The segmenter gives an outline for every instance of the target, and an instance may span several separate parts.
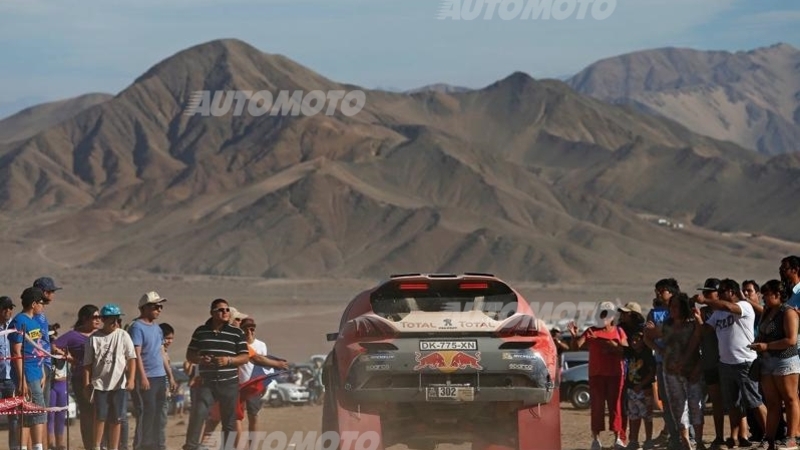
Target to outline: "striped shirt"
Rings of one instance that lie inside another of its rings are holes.
[[[188,350],[197,352],[201,355],[208,354],[212,356],[225,356],[234,357],[240,354],[249,354],[248,347],[243,331],[226,323],[218,332],[211,327],[211,318],[206,323],[196,328],[189,343]],[[217,381],[226,381],[233,380],[238,382],[239,375],[237,366],[232,365],[224,367],[211,367],[199,366],[200,378]]]

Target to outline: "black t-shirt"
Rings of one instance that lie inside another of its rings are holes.
[[[640,384],[646,389],[652,388],[652,384],[655,380],[656,368],[656,361],[652,350],[646,346],[642,350],[637,352],[633,347],[627,347],[624,354],[627,361],[628,361],[627,374],[625,382],[625,388],[632,388]]]
[[[197,352],[202,355],[207,354],[214,356],[228,356],[232,358],[242,354],[249,354],[246,340],[242,330],[226,323],[218,332],[211,327],[211,318],[206,323],[196,328],[187,349]],[[199,367],[199,376],[204,379],[212,379],[216,381],[227,381],[234,380],[238,381],[239,375],[237,366],[232,365],[217,368],[211,367]]]

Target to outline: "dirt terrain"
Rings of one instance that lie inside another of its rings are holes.
[[[290,406],[279,408],[264,407],[260,415],[259,430],[266,432],[279,431],[287,433],[289,440],[294,432],[305,432],[312,431],[320,433],[322,406]],[[588,410],[579,411],[574,409],[566,403],[562,403],[562,450],[585,450],[590,447],[591,439],[591,434],[589,430],[589,414]],[[168,450],[180,450],[184,442],[188,420],[188,415],[181,418],[171,416],[167,430]],[[70,450],[77,450],[82,448],[77,424],[73,424],[70,430]],[[604,432],[601,436],[601,441],[606,449],[612,448],[614,439],[612,433]],[[468,444],[458,445],[443,445],[438,445],[437,450],[466,450],[472,447]],[[709,435],[709,431],[713,429],[711,416],[706,414],[706,443],[713,439],[713,434]],[[664,425],[659,412],[657,417],[654,421],[654,434],[658,434]],[[386,450],[406,450],[407,446],[395,445]],[[133,429],[135,422],[131,421],[128,425]]]

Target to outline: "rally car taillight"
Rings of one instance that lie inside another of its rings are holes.
[[[539,335],[539,328],[537,319],[531,316],[522,315],[512,319],[501,328],[495,332],[496,337],[504,338],[520,336],[522,337],[535,336]]]

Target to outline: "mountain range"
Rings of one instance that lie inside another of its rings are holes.
[[[239,40],[217,40],[188,48],[151,67],[117,96],[93,96],[59,111],[25,123],[0,144],[0,210],[13,221],[4,232],[4,238],[47,244],[47,256],[74,267],[273,277],[382,277],[391,272],[489,270],[510,279],[577,283],[707,269],[722,261],[744,271],[773,264],[800,239],[796,226],[800,155],[786,151],[756,151],[731,139],[701,134],[683,122],[633,102],[613,100],[617,87],[597,69],[569,80],[535,80],[520,71],[481,89],[428,88],[399,94],[334,82],[284,56],[264,53]],[[349,90],[364,89],[367,103],[356,115],[274,116],[184,115],[195,91],[259,90]],[[13,116],[0,123],[1,134]]]
[[[800,51],[787,44],[780,43],[769,47],[737,52],[703,51],[681,48],[668,48],[637,52],[598,61],[566,81],[577,91],[614,104],[626,104],[646,113],[658,115],[677,121],[695,132],[722,140],[726,140],[767,155],[773,155],[800,150]]]

